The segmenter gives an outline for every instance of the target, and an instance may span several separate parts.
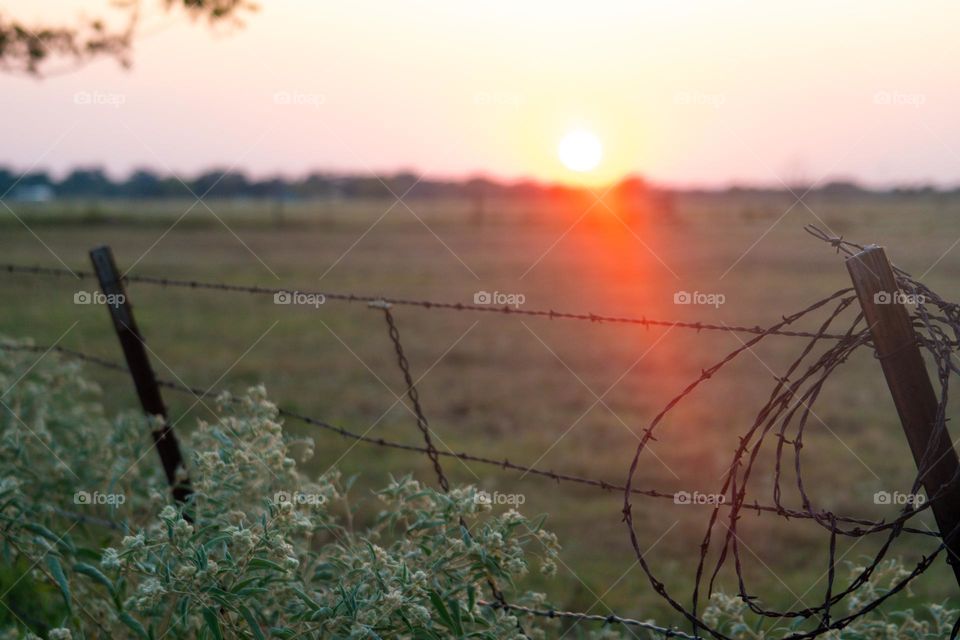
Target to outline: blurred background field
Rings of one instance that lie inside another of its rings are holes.
[[[960,254],[951,250],[960,238],[960,196],[944,193],[811,193],[800,203],[788,192],[673,193],[640,200],[591,195],[491,200],[479,205],[470,199],[334,199],[288,202],[224,200],[76,201],[14,204],[0,215],[2,262],[89,270],[87,251],[98,244],[112,245],[120,268],[139,274],[244,284],[469,303],[479,291],[523,294],[526,308],[762,326],[850,284],[840,255],[802,230],[810,223],[857,242],[885,244],[891,259],[949,299],[956,299]],[[641,429],[670,399],[714,361],[742,344],[733,334],[399,307],[394,312],[403,340],[438,446],[622,484]],[[328,302],[318,308],[274,305],[271,297],[130,285],[129,292],[160,377],[238,391],[262,381],[277,404],[371,436],[421,444],[412,414],[395,400],[404,390],[381,312],[359,303]],[[530,579],[557,607],[676,621],[637,567],[621,517],[622,495],[444,458],[443,465],[454,481],[525,497],[524,513],[545,513],[564,547],[558,580]],[[908,491],[915,469],[876,360],[863,349],[830,382],[808,427],[803,474],[817,507],[869,518],[894,517],[896,507],[874,505],[875,491]],[[640,464],[641,488],[713,492],[742,433],[804,340],[772,336],[734,362],[673,412]],[[68,346],[117,360],[121,356],[104,308],[74,305],[74,292],[94,289],[90,281],[1,274],[0,335]],[[820,599],[826,583],[828,534],[817,526],[750,514],[741,521],[749,588],[777,608]],[[688,595],[708,509],[637,498],[633,510],[652,565],[675,594]],[[354,496],[375,511],[368,490],[409,471],[428,484],[435,480],[424,456],[358,444],[291,422],[288,429],[315,436],[317,454],[309,468],[319,474],[335,464],[346,474],[361,474]],[[137,410],[131,381],[122,375],[90,368],[111,409]],[[941,602],[957,590],[942,560],[904,599]],[[209,414],[189,396],[165,394],[179,431]],[[677,291],[723,294],[721,307],[673,304]],[[870,541],[838,541],[843,562],[856,563],[875,549]],[[934,548],[930,540],[907,539],[893,551],[911,562]],[[771,503],[769,475],[758,473],[753,494]],[[729,592],[737,590],[732,574],[724,573],[718,583]],[[800,508],[795,489],[784,500]],[[822,313],[800,327],[812,330]]]

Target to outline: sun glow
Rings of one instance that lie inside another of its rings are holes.
[[[603,154],[602,144],[595,134],[585,130],[574,130],[565,135],[558,145],[557,152],[560,161],[567,169],[580,173],[588,172],[597,168],[602,160]]]

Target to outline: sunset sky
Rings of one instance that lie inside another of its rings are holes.
[[[516,1],[384,3],[362,1],[268,0],[237,29],[217,30],[159,10],[159,2],[148,1],[131,71],[106,58],[74,73],[43,80],[0,75],[4,141],[0,162],[23,170],[34,164],[60,172],[77,165],[102,165],[118,176],[139,165],[188,175],[210,167],[236,167],[258,176],[276,172],[297,175],[312,169],[387,172],[407,169],[433,177],[457,177],[479,173],[500,177],[605,182],[633,172],[672,185],[798,182],[851,176],[871,184],[931,182],[960,185],[960,84],[955,79],[960,55],[960,4],[947,2],[800,3],[663,1],[579,2]],[[64,22],[81,15],[111,14],[101,0],[0,0],[0,12],[28,21]],[[591,131],[604,147],[601,162],[593,171],[574,173],[558,159],[557,145],[572,130]],[[105,104],[76,104],[76,95],[106,96]]]

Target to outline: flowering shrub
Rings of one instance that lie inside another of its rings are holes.
[[[370,526],[355,529],[345,481],[334,471],[312,479],[297,467],[312,454],[312,442],[289,438],[261,386],[240,397],[220,396],[216,403],[217,421],[201,422],[187,442],[194,499],[181,509],[172,504],[143,418],[131,414],[108,420],[100,404],[97,389],[84,378],[78,366],[47,357],[34,367],[35,356],[0,351],[0,389],[9,389],[0,412],[0,513],[9,560],[28,570],[33,582],[53,585],[62,604],[57,620],[30,620],[30,611],[13,612],[20,619],[5,635],[21,638],[28,626],[51,637],[227,638],[306,637],[368,638],[523,637],[516,617],[484,604],[494,584],[522,604],[542,606],[543,595],[513,593],[513,581],[532,570],[553,573],[558,546],[555,536],[514,510],[494,514],[470,486],[442,494],[408,477],[396,479],[376,494],[382,509]],[[532,637],[543,637],[544,627],[525,619],[521,629]]]
[[[394,638],[431,639],[448,638],[659,637],[647,629],[607,626],[565,634],[560,620],[525,615],[520,619],[501,608],[487,606],[496,587],[514,604],[547,609],[543,594],[520,592],[514,582],[531,571],[554,574],[559,547],[555,536],[513,509],[498,513],[469,486],[443,494],[406,477],[395,479],[375,494],[381,511],[366,525],[358,526],[349,498],[350,484],[334,470],[314,478],[297,466],[312,456],[313,442],[285,434],[276,409],[259,386],[240,396],[221,395],[211,407],[217,419],[199,424],[185,444],[194,495],[188,504],[175,507],[151,442],[149,420],[133,412],[108,419],[100,401],[100,390],[83,376],[79,366],[49,355],[36,362],[36,354],[0,349],[0,510],[4,564],[17,570],[2,594],[10,623],[0,630],[0,639],[45,637],[52,640],[111,637],[153,640],[187,638]],[[928,619],[918,620],[911,612],[875,613],[833,637],[840,638],[948,637],[955,611],[931,606]],[[735,639],[787,636],[792,630],[749,620],[740,599],[717,594],[703,618]],[[875,598],[900,569],[893,563],[875,574],[861,595]],[[14,590],[31,590],[24,606],[5,597]]]

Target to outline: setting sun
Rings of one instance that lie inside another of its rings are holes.
[[[601,161],[603,153],[601,142],[593,133],[583,130],[577,130],[569,133],[560,141],[557,151],[560,160],[564,166],[573,171],[580,172],[586,172],[595,169]]]

